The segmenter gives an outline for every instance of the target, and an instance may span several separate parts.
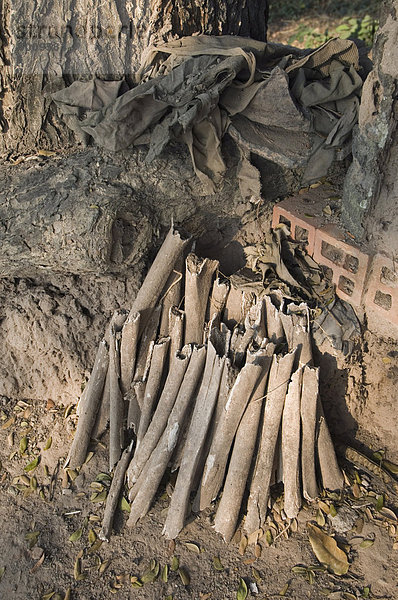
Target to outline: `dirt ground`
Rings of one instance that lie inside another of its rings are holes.
[[[379,478],[360,471],[359,477],[352,469],[346,469],[351,482],[341,497],[322,499],[336,508],[337,516],[333,519],[324,515],[317,502],[304,508],[295,522],[284,521],[273,511],[266,534],[258,540],[258,546],[249,545],[244,554],[237,538],[227,546],[211,528],[213,510],[190,521],[174,545],[161,536],[169,500],[166,483],[160,491],[153,509],[132,531],[126,527],[126,513],[119,510],[115,523],[115,532],[109,544],[97,542],[104,503],[90,500],[96,489],[91,482],[102,478],[98,474],[106,472],[107,456],[104,447],[107,442],[93,444],[93,456],[73,481],[65,482],[60,469],[70,443],[76,417],[71,406],[55,406],[53,402],[13,402],[3,397],[1,406],[0,453],[0,514],[2,549],[0,554],[1,598],[17,600],[48,598],[64,598],[69,588],[72,600],[104,600],[111,597],[152,599],[157,600],[171,597],[175,600],[189,598],[216,600],[235,599],[241,577],[259,599],[285,597],[294,599],[397,598],[398,572],[398,555],[396,537],[396,522],[392,513],[376,511],[377,496],[382,493],[385,505],[392,506],[397,499],[393,485],[385,486]],[[314,570],[310,583],[305,574],[292,572],[292,567],[319,565],[311,549],[306,528],[306,521],[322,524],[324,530],[334,534],[339,544],[347,553],[350,565],[347,575],[340,576]],[[174,564],[178,557],[180,567],[190,579],[184,584],[178,572],[169,571],[166,583],[159,577],[139,588],[133,587],[134,577],[141,578],[154,560],[162,567]],[[38,455],[40,459],[38,466],[30,471],[26,469]],[[25,437],[27,441],[26,451],[20,444]],[[78,556],[80,568],[76,571]]]

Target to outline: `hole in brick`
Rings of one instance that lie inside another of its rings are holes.
[[[295,239],[299,242],[308,243],[308,230],[297,225],[295,228]]]
[[[359,264],[359,259],[349,254],[347,254],[344,263],[344,269],[353,273],[354,274],[358,273]]]
[[[339,289],[349,296],[352,296],[354,289],[355,285],[353,281],[342,275],[339,277],[338,288]]]
[[[280,215],[279,218],[279,223],[282,223],[288,226],[291,231],[291,221],[288,220],[284,215]]]
[[[320,267],[325,278],[331,283],[333,282],[333,270],[329,267],[325,265],[320,265]]]
[[[398,276],[397,274],[386,267],[382,267],[381,272],[380,278],[380,282],[384,284],[385,285],[392,287],[397,287],[398,283]]]
[[[338,266],[342,266],[344,261],[344,252],[341,250],[322,240],[321,251],[321,255],[323,256]]]
[[[374,302],[375,304],[379,306],[385,310],[390,310],[392,306],[392,298],[390,294],[386,294],[378,290],[375,295]]]

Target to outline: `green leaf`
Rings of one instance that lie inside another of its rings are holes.
[[[125,497],[123,495],[121,499],[120,506],[121,510],[127,512],[131,513],[131,508],[129,503]]]
[[[47,440],[45,445],[43,449],[45,451],[49,449],[50,449],[50,448],[52,444],[52,437],[50,436]]]
[[[329,513],[331,517],[335,517],[337,515],[337,511],[333,504],[330,504],[329,511]]]
[[[374,540],[370,539],[366,539],[362,541],[359,547],[362,548],[366,548],[370,547],[374,544]]]
[[[363,598],[369,598],[370,592],[370,588],[367,586],[363,588],[362,595]]]
[[[40,461],[40,456],[39,454],[36,458],[23,468],[27,472],[29,472],[35,469],[38,465]]]
[[[213,565],[215,569],[215,570],[219,571],[223,571],[224,569],[224,567],[221,562],[219,557],[215,556],[217,557],[213,557]]]
[[[82,527],[81,529],[80,527],[79,529],[72,533],[69,537],[69,541],[74,542],[75,542],[81,539],[83,531]]]
[[[185,545],[189,550],[197,554],[200,554],[200,548],[197,544],[190,542],[186,542]]]
[[[377,496],[377,498],[376,507],[375,507],[377,511],[379,511],[383,508],[384,504],[384,496],[381,494]]]
[[[248,593],[247,586],[244,580],[241,577],[237,593],[237,600],[245,600],[247,597]]]
[[[170,567],[173,572],[177,571],[179,568],[179,561],[178,557],[174,556],[173,555]]]
[[[0,568],[0,583],[4,575],[6,568],[5,566],[1,567]]]
[[[89,529],[88,534],[88,540],[91,545],[97,540],[97,537],[93,529]]]
[[[303,566],[298,565],[293,567],[292,568],[292,572],[296,574],[306,575],[307,573],[307,568]]]
[[[29,532],[25,535],[25,539],[28,543],[28,548],[31,549],[37,544],[40,533],[39,531],[32,531],[34,532]]]
[[[169,568],[167,564],[162,568],[161,576],[161,580],[165,583],[169,582],[168,581],[168,574]]]
[[[25,436],[21,438],[19,445],[19,454],[22,455],[23,455],[27,448],[28,444],[28,438]]]
[[[91,502],[96,503],[105,501],[107,497],[107,490],[103,490],[102,492],[98,493],[96,492],[92,494],[90,498]]]

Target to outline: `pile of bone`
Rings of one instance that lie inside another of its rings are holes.
[[[214,520],[215,529],[229,542],[244,513],[243,528],[250,535],[265,523],[270,497],[270,485],[281,480],[284,485],[284,510],[288,518],[295,518],[303,499],[312,500],[319,496],[319,486],[332,490],[341,488],[343,481],[319,397],[319,368],[313,367],[308,309],[305,304],[277,308],[269,296],[259,299],[252,294],[231,287],[226,279],[217,277],[218,261],[200,258],[191,252],[184,258],[190,241],[173,227],[168,234],[139,291],[130,312],[116,311],[99,348],[91,376],[79,404],[77,429],[65,466],[76,468],[84,463],[91,438],[109,425],[109,468],[115,472],[107,500],[101,537],[109,540],[113,517],[127,473],[131,509],[128,524],[133,527],[150,509],[166,470],[178,471],[164,527],[164,535],[174,539],[184,527],[194,492],[193,511],[200,512],[220,496]],[[250,492],[244,503],[246,486]]]

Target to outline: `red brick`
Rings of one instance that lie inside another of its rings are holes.
[[[302,195],[285,199],[274,206],[273,213],[272,227],[274,228],[281,222],[285,220],[290,223],[291,236],[295,239],[300,239],[299,229],[307,231],[307,252],[312,255],[314,248],[316,229],[322,226],[324,222],[322,210],[326,202],[320,201],[319,197],[312,197],[309,192],[306,196]]]
[[[330,268],[333,274],[332,279],[336,286],[336,292],[338,296],[355,306],[360,306],[363,295],[371,256],[367,253],[360,251],[358,247],[344,239],[344,232],[335,225],[330,224],[320,228],[316,231],[313,256],[314,260],[320,264]]]
[[[378,254],[373,258],[367,283],[364,299],[365,310],[370,310],[374,312],[382,318],[393,324],[398,326],[398,264],[383,255]]]

